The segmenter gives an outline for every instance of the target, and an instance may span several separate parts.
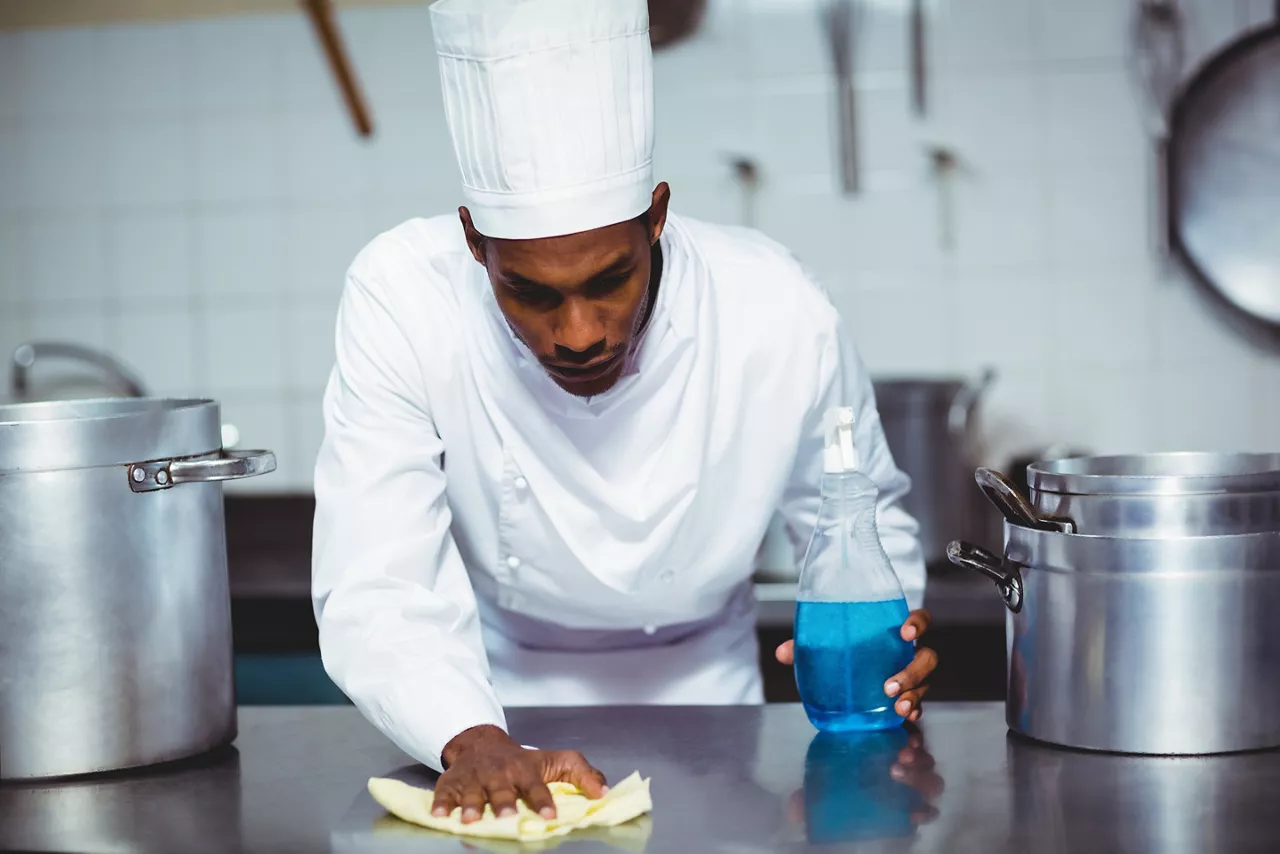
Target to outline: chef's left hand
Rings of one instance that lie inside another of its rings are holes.
[[[918,646],[912,663],[908,667],[885,682],[885,692],[887,696],[899,698],[895,705],[895,711],[902,717],[912,721],[918,721],[921,715],[920,703],[928,690],[927,677],[937,666],[937,656],[933,649]],[[908,641],[914,641],[924,634],[930,624],[931,618],[927,610],[920,609],[911,612],[900,631],[901,637]],[[794,641],[786,641],[776,649],[776,658],[780,663],[791,666],[794,662]]]

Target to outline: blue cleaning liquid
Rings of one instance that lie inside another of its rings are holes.
[[[914,644],[901,638],[900,630],[909,613],[904,598],[867,602],[797,602],[795,622],[795,672],[801,700],[811,723],[820,730],[835,732],[878,730],[900,725],[903,719],[893,710],[895,700],[884,693],[884,682],[910,664],[914,655]]]

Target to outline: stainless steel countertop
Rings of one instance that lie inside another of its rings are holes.
[[[746,852],[829,850],[810,843],[822,833],[880,833],[879,840],[841,850],[940,852],[1257,852],[1280,850],[1280,826],[1273,819],[1274,793],[1280,785],[1280,752],[1201,758],[1126,757],[1059,750],[1007,735],[1000,704],[938,704],[929,708],[922,727],[925,747],[946,787],[933,801],[935,820],[913,827],[909,791],[887,778],[894,750],[822,763],[814,732],[798,706],[511,710],[512,733],[525,744],[581,749],[613,780],[636,770],[653,779],[654,810],[648,822],[648,847],[627,847],[624,840],[644,827],[626,827],[615,845],[595,839],[568,846],[571,851]],[[429,785],[431,779],[349,707],[242,708],[236,748],[192,765],[90,782],[0,786],[0,848],[48,851],[272,852],[452,852],[507,849],[440,836],[387,819],[365,791],[367,777],[393,774]]]

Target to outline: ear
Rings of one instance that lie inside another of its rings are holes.
[[[660,182],[653,192],[651,206],[648,213],[648,222],[650,245],[657,244],[665,226],[670,198],[670,188],[666,182]]]
[[[459,216],[464,230],[465,238],[472,255],[479,264],[485,266],[485,237],[475,229],[469,210],[464,206],[459,208]]]

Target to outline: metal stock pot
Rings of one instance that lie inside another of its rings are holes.
[[[0,780],[74,775],[146,765],[191,756],[233,740],[236,730],[222,481],[274,471],[275,457],[268,451],[223,452],[219,406],[214,401],[129,398],[0,406]]]
[[[1216,453],[1167,453],[1155,454],[1085,457],[1038,462],[1028,468],[1029,501],[1041,515],[1070,519],[1078,533],[1132,537],[1203,536],[1280,531],[1280,454]]]
[[[948,555],[952,563],[980,572],[996,582],[1007,605],[1008,669],[1007,724],[1014,731],[1042,741],[1079,748],[1143,754],[1207,754],[1280,746],[1280,680],[1274,676],[1280,648],[1280,532],[1203,537],[1129,538],[1081,535],[1005,524],[1005,555],[999,556],[960,541],[949,544]]]

